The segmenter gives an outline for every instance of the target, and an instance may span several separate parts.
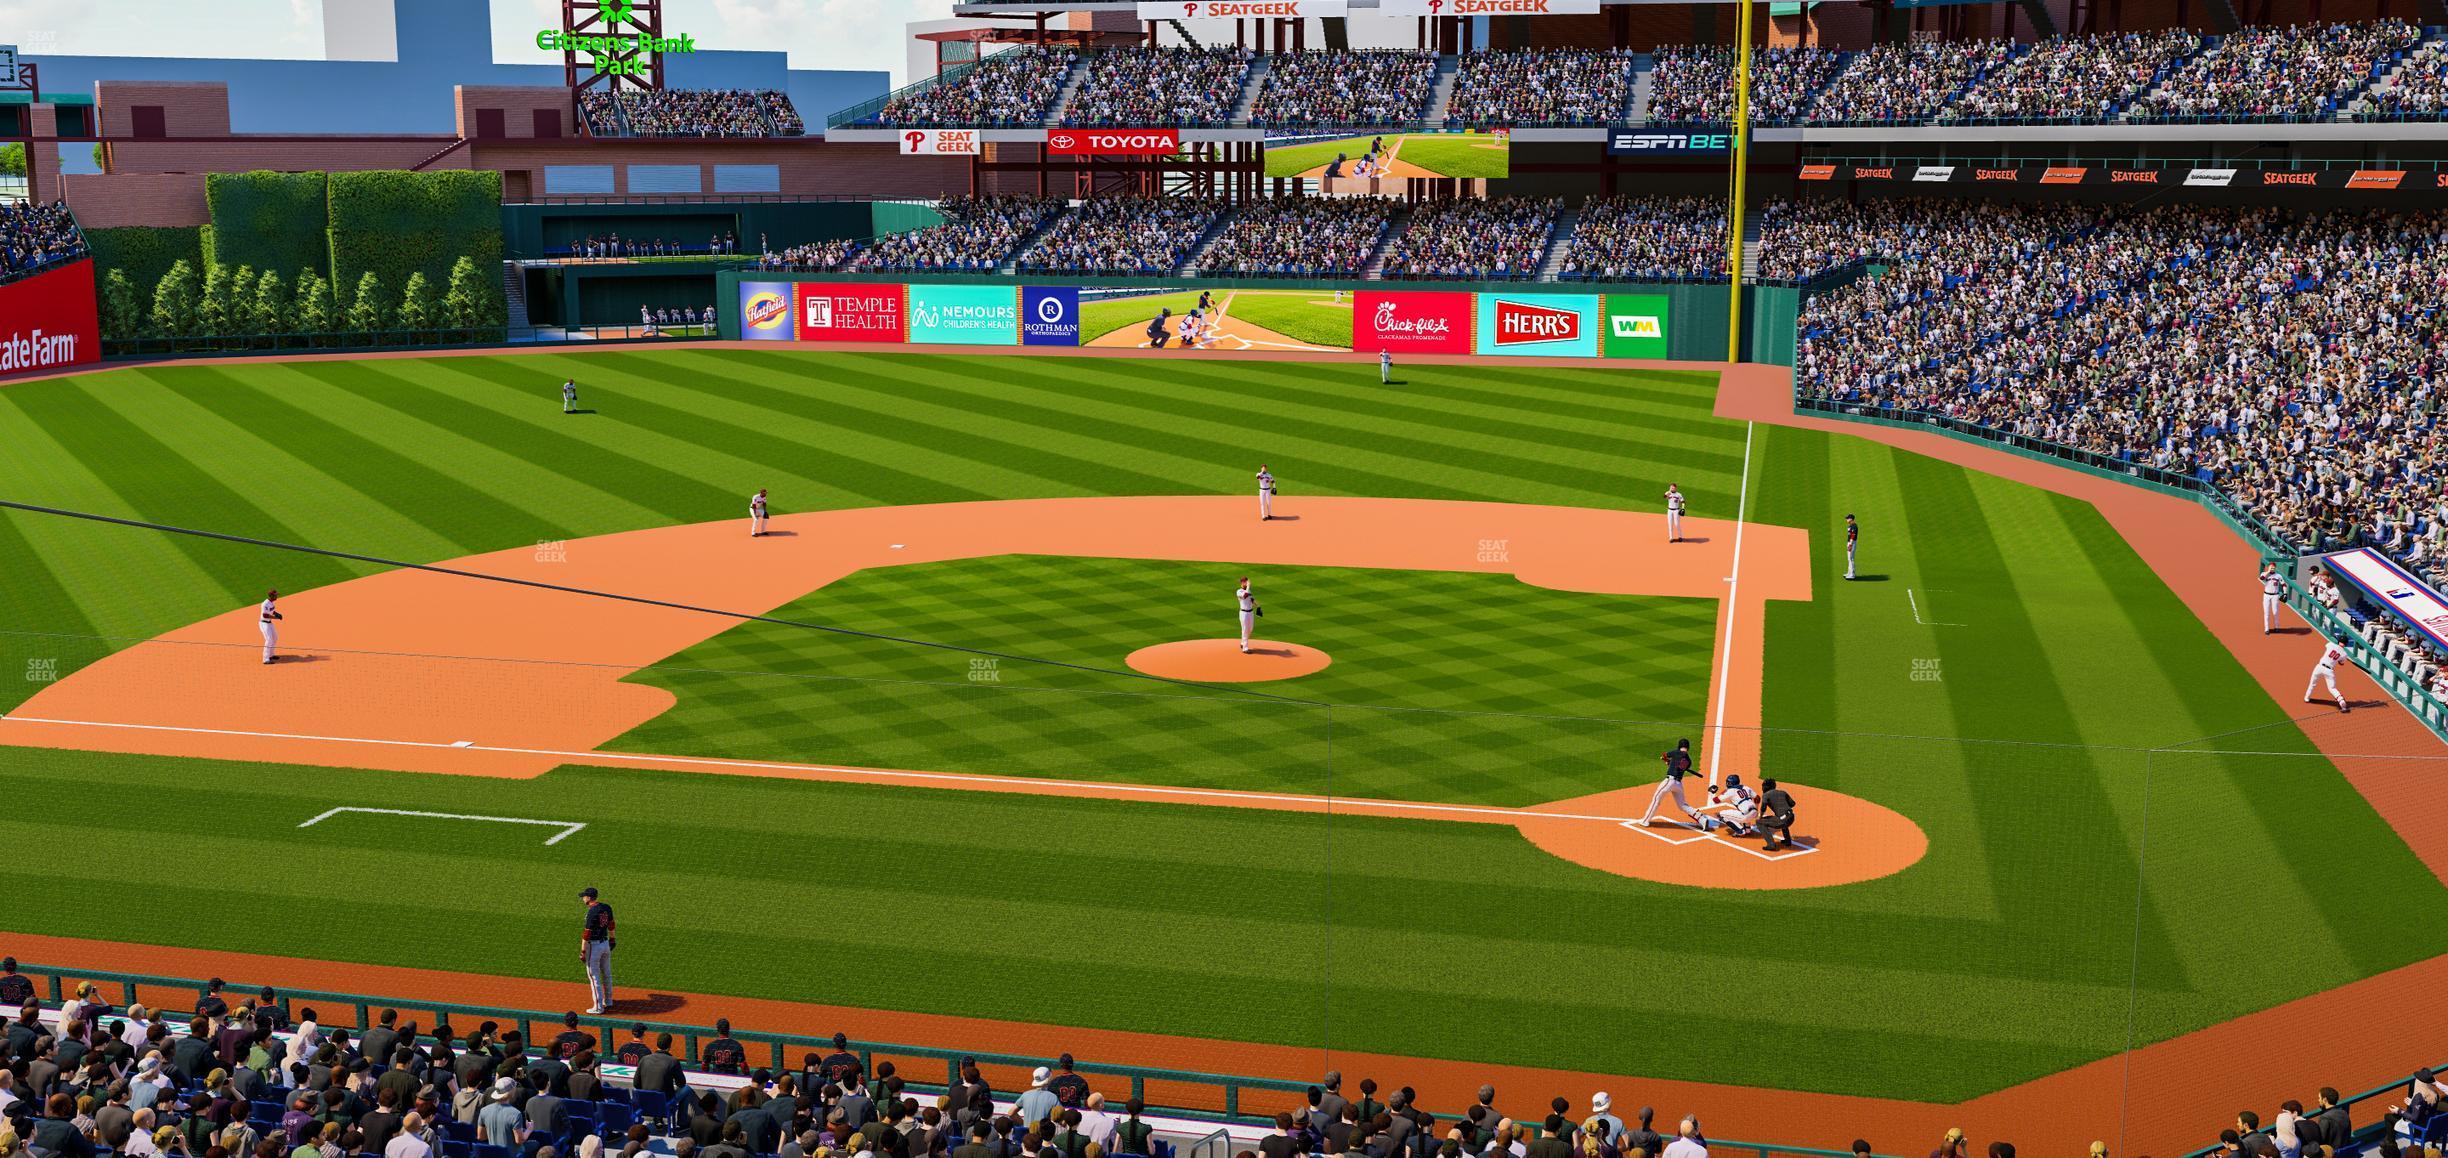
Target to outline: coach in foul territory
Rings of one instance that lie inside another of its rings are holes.
[[[587,1012],[591,1015],[600,1015],[609,1011],[613,1003],[610,964],[611,953],[616,946],[614,914],[610,906],[600,901],[597,888],[587,887],[578,895],[585,910],[582,926],[581,957],[589,981],[592,1003]]]

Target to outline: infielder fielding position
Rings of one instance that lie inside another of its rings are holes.
[[[1670,542],[1682,542],[1680,524],[1685,506],[1685,498],[1674,483],[1670,483],[1665,493],[1666,516]]]
[[[1272,502],[1276,493],[1276,481],[1266,465],[1262,464],[1255,476],[1257,482],[1259,505],[1262,521],[1270,521],[1272,517]]]
[[[2346,657],[2346,651],[2341,643],[2332,640],[2327,642],[2307,684],[2303,702],[2310,703],[2315,702],[2314,688],[2324,685],[2341,713],[2350,711],[2350,707],[2340,692],[2336,680],[2336,665]]]
[[[766,532],[768,517],[767,490],[761,487],[751,498],[749,508],[751,523],[751,537],[762,537]]]
[[[1251,652],[1250,643],[1255,620],[1262,612],[1252,592],[1250,579],[1246,576],[1241,578],[1236,594],[1238,612],[1240,651],[1245,654]]]
[[[263,645],[261,662],[266,665],[275,663],[277,642],[277,624],[283,617],[276,607],[277,589],[271,589],[259,607],[259,627]]]

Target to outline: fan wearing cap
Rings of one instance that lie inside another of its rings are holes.
[[[616,944],[614,915],[610,906],[600,901],[598,891],[588,886],[579,895],[584,913],[582,928],[581,959],[589,980],[592,1002],[587,1014],[601,1015],[609,1011],[613,1003],[610,958]]]
[[[504,1076],[493,1082],[488,1102],[477,1114],[475,1123],[480,1139],[488,1145],[516,1148],[522,1144],[525,1122],[524,1110],[519,1103],[522,1088],[517,1079]]]
[[[1033,1127],[1048,1120],[1059,1107],[1059,1099],[1047,1087],[1051,1074],[1047,1068],[1041,1066],[1032,1071],[1030,1088],[1019,1095],[1014,1104],[1023,1125]]]
[[[1611,1113],[1611,1095],[1604,1090],[1593,1095],[1591,1102],[1591,1116],[1582,1123],[1582,1130],[1596,1137],[1602,1144],[1611,1144],[1624,1127],[1622,1120]]]

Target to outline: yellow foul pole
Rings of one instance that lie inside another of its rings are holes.
[[[1731,122],[1732,161],[1729,181],[1728,246],[1729,292],[1729,322],[1727,358],[1729,363],[1742,361],[1743,265],[1742,243],[1744,224],[1750,111],[1749,102],[1752,53],[1754,0],[1736,0],[1736,51],[1733,75],[1733,108]]]

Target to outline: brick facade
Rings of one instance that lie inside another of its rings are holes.
[[[206,173],[148,173],[142,174],[65,175],[62,179],[66,196],[81,225],[93,228],[128,226],[197,226],[209,223],[206,195]]]
[[[156,107],[163,110],[165,137],[209,137],[230,135],[231,125],[227,84],[218,82],[100,81],[95,87],[102,137],[136,136],[136,110],[141,107]]]

